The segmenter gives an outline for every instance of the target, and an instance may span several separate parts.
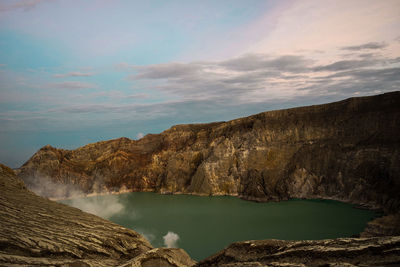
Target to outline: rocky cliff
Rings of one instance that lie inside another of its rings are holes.
[[[54,189],[45,190],[49,183],[67,185],[67,194],[79,189],[86,193],[118,191],[152,191],[164,193],[181,193],[205,195],[232,195],[251,200],[263,201],[293,198],[329,198],[383,208],[390,213],[400,210],[400,115],[400,91],[381,95],[348,99],[343,101],[327,104],[267,112],[226,122],[219,122],[207,124],[176,125],[160,134],[149,134],[139,140],[124,138],[90,144],[74,150],[66,150],[45,146],[30,158],[18,171],[18,176],[23,179],[29,188],[40,189],[42,194],[51,197],[65,197],[54,195]]]
[[[168,267],[189,267],[197,264],[181,249],[153,248],[146,240],[133,230],[129,230],[93,215],[81,211],[77,209],[42,198],[27,190],[23,182],[15,176],[12,170],[0,164],[0,266],[90,266],[149,267],[157,266]],[[389,237],[353,238],[311,241],[288,241],[272,240],[237,242],[210,257],[198,263],[197,266],[398,266],[400,262],[400,236],[391,236]]]

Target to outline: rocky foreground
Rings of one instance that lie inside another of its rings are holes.
[[[384,209],[386,213],[397,213],[400,208],[400,91],[381,95],[349,99],[335,103],[267,112],[231,121],[206,124],[178,125],[159,134],[150,134],[139,140],[124,138],[90,144],[74,150],[66,150],[45,146],[36,153],[18,170],[18,174],[32,190],[49,197],[64,197],[81,190],[85,193],[135,191],[151,191],[163,193],[182,193],[204,195],[232,195],[255,201],[284,200],[291,198],[325,198],[360,204],[366,207],[375,207]],[[62,190],[54,190],[54,184],[64,186]]]
[[[394,236],[363,238],[350,238],[316,241],[286,241],[272,240],[237,242],[222,251],[198,263],[194,262],[182,249],[154,248],[144,238],[134,231],[122,227],[93,215],[81,211],[77,209],[42,198],[27,190],[23,182],[15,176],[13,171],[0,163],[0,266],[98,266],[151,267],[155,266],[166,267],[209,266],[398,266],[400,262],[400,236]]]
[[[205,267],[208,266],[220,266],[224,267],[245,266],[251,267],[264,266],[281,266],[300,267],[311,266],[320,267],[325,266],[330,267],[335,266],[339,267],[348,266],[400,266],[400,236],[395,237],[381,238],[368,238],[364,239],[346,238],[312,241],[297,241],[265,240],[238,242],[232,244],[222,251],[198,263],[197,266]]]

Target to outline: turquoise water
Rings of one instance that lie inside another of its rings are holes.
[[[360,233],[364,228],[367,222],[374,218],[375,212],[367,210],[355,209],[352,205],[330,200],[294,200],[278,202],[258,203],[241,200],[235,197],[224,196],[220,197],[204,197],[185,195],[161,195],[153,193],[126,193],[128,194],[98,196],[76,200],[66,200],[62,202],[102,216],[118,224],[135,230],[146,236],[154,247],[165,246],[163,238],[168,232],[172,232],[180,236],[175,245],[188,252],[190,256],[196,260],[202,259],[215,253],[235,241],[265,239],[273,239],[296,240],[347,237]]]

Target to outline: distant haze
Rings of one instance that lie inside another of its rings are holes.
[[[355,96],[372,95],[400,89],[400,0],[372,0],[279,0],[163,1],[124,1],[2,0],[0,8],[0,162],[17,168],[45,144],[68,149],[97,141],[125,136],[136,140],[149,133],[158,133],[176,124],[229,120],[268,110],[329,102]]]

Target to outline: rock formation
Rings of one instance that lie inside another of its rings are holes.
[[[400,213],[395,213],[397,214],[392,214],[385,216],[377,218],[369,222],[364,230],[361,234],[360,236],[362,237],[385,236],[400,236]]]
[[[12,170],[0,164],[0,266],[115,266],[128,263],[132,261],[136,261],[136,266],[148,266],[145,262],[157,262],[166,266],[189,266],[195,263],[182,249],[153,249],[149,242],[136,232],[122,227],[106,220],[71,207],[42,198],[27,190],[23,182],[17,178]]]
[[[17,178],[12,170],[0,164],[0,266],[90,266],[151,267],[155,266],[170,267],[207,266],[339,266],[398,266],[400,262],[400,236],[364,238],[351,238],[315,241],[284,241],[276,240],[250,241],[234,243],[220,252],[196,264],[182,249],[154,248],[146,240],[133,230],[129,230],[93,215],[81,211],[77,209],[42,198],[27,190],[23,182]]]
[[[361,204],[370,207],[379,207],[390,213],[400,210],[400,115],[400,91],[375,96],[355,98],[328,104],[266,112],[232,121],[206,124],[176,125],[160,134],[149,134],[139,140],[124,138],[90,144],[74,150],[57,149],[48,145],[39,150],[17,172],[29,187],[49,197],[65,197],[65,190],[62,195],[54,195],[54,190],[45,190],[48,183],[67,185],[67,194],[77,189],[87,193],[117,191],[153,191],[163,193],[180,193],[204,195],[232,195],[255,201],[283,200],[291,198],[326,198]]]
[[[309,241],[293,241],[271,240],[248,241],[233,243],[225,249],[218,253],[198,263],[198,267],[218,266],[225,267],[246,266],[250,267],[265,266],[277,267],[281,266],[302,267],[320,267],[325,266],[329,267],[358,266],[399,266],[400,262],[400,236],[395,237],[379,238],[344,238],[327,240]]]

